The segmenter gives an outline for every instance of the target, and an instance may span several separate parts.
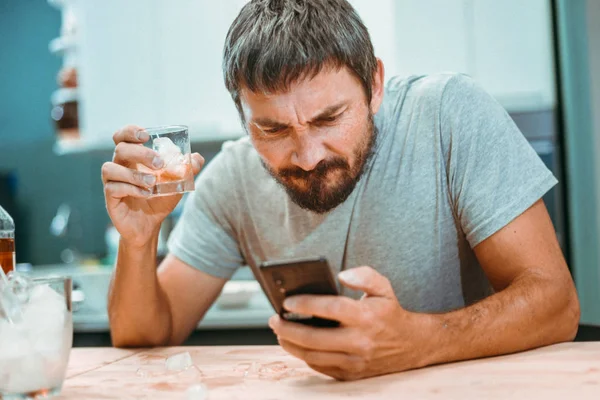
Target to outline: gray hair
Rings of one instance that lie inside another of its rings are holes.
[[[228,31],[223,52],[223,71],[225,84],[230,93],[243,120],[244,118],[240,101],[240,92],[242,85],[251,91],[275,92],[286,91],[291,84],[301,79],[315,77],[324,67],[337,68],[347,67],[361,82],[368,103],[371,99],[373,78],[377,68],[377,63],[369,33],[354,9],[346,0],[252,0],[244,6]]]

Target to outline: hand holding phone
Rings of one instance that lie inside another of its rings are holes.
[[[260,271],[262,279],[263,288],[276,312],[285,320],[321,327],[338,327],[340,322],[309,315],[304,315],[287,312],[282,305],[286,297],[302,294],[327,295],[339,295],[336,283],[328,263],[324,257],[261,263]]]

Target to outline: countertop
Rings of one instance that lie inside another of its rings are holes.
[[[422,399],[596,399],[600,398],[600,342],[560,344],[517,354],[450,364],[352,382],[339,382],[310,369],[301,361],[291,357],[278,346],[215,347],[175,347],[128,350],[108,348],[76,348],[72,350],[66,379],[60,399],[188,399],[187,391],[192,385],[202,384],[208,389],[208,399],[335,399],[342,398],[381,399],[415,398]],[[195,366],[181,372],[165,371],[165,357],[189,351]]]

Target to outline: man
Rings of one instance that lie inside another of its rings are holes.
[[[375,57],[368,33],[351,6],[345,0],[253,0],[244,7],[230,29],[226,40],[223,64],[226,85],[237,107],[248,136],[225,146],[200,176],[169,242],[170,253],[156,272],[154,265],[160,223],[180,201],[180,196],[147,198],[154,177],[129,169],[139,162],[153,169],[162,167],[157,154],[139,144],[149,139],[141,127],[127,126],[116,133],[114,161],[103,166],[107,210],[122,237],[109,302],[112,339],[116,346],[175,345],[185,340],[237,268],[246,264],[255,270],[262,261],[324,255],[336,271],[346,296],[299,296],[287,298],[285,306],[289,311],[339,320],[339,328],[316,328],[272,317],[269,323],[283,348],[318,371],[345,381],[453,361],[509,353],[573,339],[578,326],[579,306],[575,289],[541,196],[557,183],[499,104],[463,75],[441,75],[392,80],[384,87],[384,63]],[[194,153],[194,172],[199,172],[204,160]]]

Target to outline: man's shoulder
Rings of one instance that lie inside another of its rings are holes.
[[[244,136],[237,139],[225,141],[222,145],[221,149],[215,158],[215,161],[226,164],[230,167],[234,165],[243,165],[250,168],[255,165],[260,165],[259,161],[259,157],[251,142],[250,141],[248,136]]]
[[[446,72],[426,75],[412,75],[407,77],[397,76],[392,77],[388,82],[385,90],[391,94],[404,92],[408,96],[414,97],[420,99],[436,99],[440,101],[445,92],[450,88],[458,88],[471,85],[473,80],[467,75],[461,73]]]
[[[253,146],[247,135],[235,140],[229,140],[223,143],[221,149],[210,162],[207,166],[207,171],[211,176],[216,174],[223,183],[228,180],[237,183],[245,180],[248,176],[259,177],[263,172],[263,168],[260,162],[260,157]]]
[[[398,123],[404,116],[413,119],[420,116],[429,121],[434,115],[440,115],[445,104],[456,102],[462,102],[469,97],[469,93],[473,93],[475,85],[473,81],[468,75],[457,73],[439,73],[427,75],[415,75],[406,77],[396,76],[390,79],[386,85],[383,111],[378,119],[383,125]]]
[[[221,149],[221,153],[225,154],[234,155],[243,155],[247,156],[254,149],[247,135],[246,135],[234,140],[228,140],[223,143]]]

